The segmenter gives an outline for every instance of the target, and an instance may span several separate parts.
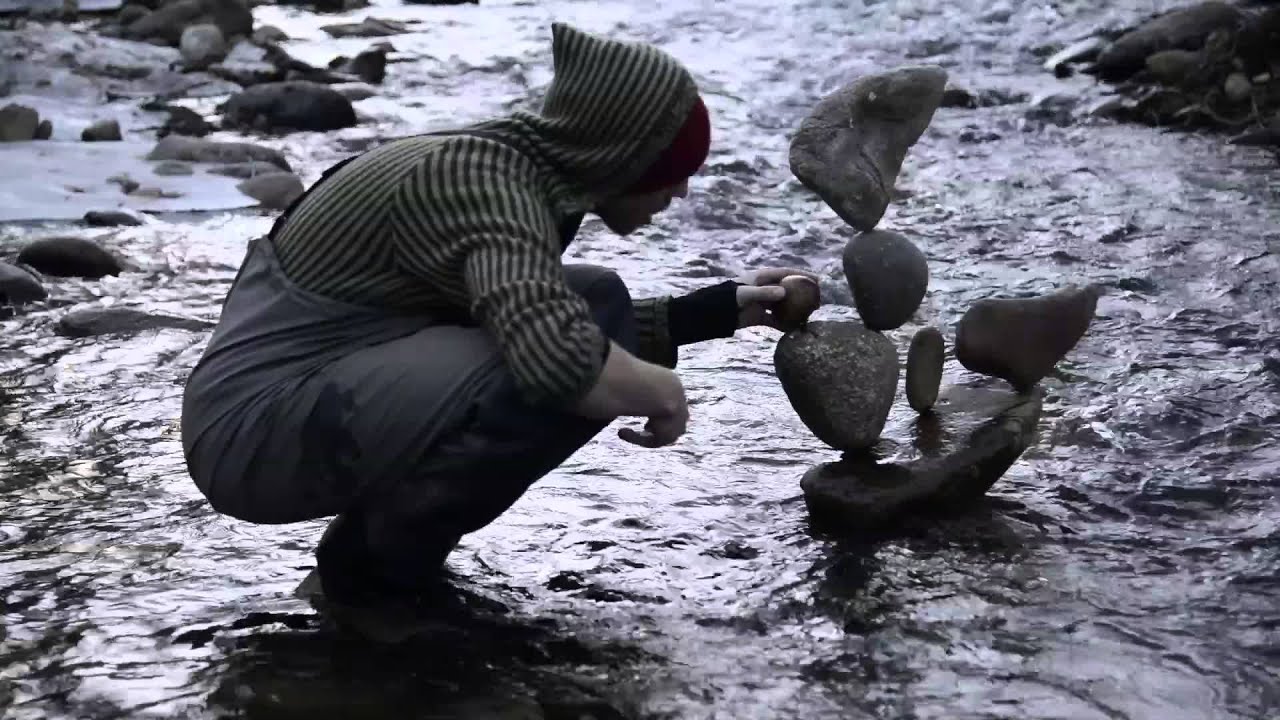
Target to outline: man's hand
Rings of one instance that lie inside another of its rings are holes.
[[[765,326],[777,329],[782,329],[771,311],[786,295],[784,288],[779,284],[783,278],[794,275],[806,276],[818,284],[820,278],[810,271],[791,268],[767,268],[748,272],[736,280],[744,285],[737,288],[737,300],[739,308],[738,329],[755,326]]]

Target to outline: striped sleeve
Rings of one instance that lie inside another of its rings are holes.
[[[390,211],[399,261],[409,272],[445,288],[452,287],[465,293],[472,317],[493,334],[522,394],[530,403],[566,406],[589,391],[601,372],[609,342],[593,320],[587,302],[566,285],[554,217],[538,196],[536,170],[526,158],[504,145],[474,138],[456,138],[427,153],[402,182]]]

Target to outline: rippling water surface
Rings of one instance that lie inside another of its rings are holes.
[[[51,280],[52,303],[4,319],[0,345],[0,714],[7,718],[220,717],[578,717],[1163,719],[1270,718],[1280,706],[1280,612],[1277,603],[1280,537],[1280,343],[1275,310],[1280,266],[1280,177],[1272,156],[1209,139],[1091,122],[1046,122],[1044,96],[1086,103],[1101,92],[1086,78],[1055,80],[1038,67],[1045,52],[1097,28],[1114,28],[1171,3],[1080,0],[1053,3],[773,1],[548,2],[449,7],[384,4],[344,16],[423,20],[414,33],[388,38],[408,61],[391,65],[382,96],[357,104],[366,121],[347,131],[263,140],[284,150],[308,180],[364,141],[492,115],[537,96],[550,77],[547,31],[552,18],[661,43],[696,70],[715,118],[716,148],[694,194],[632,244],[589,225],[570,256],[619,268],[638,295],[693,289],[743,267],[798,262],[832,275],[821,317],[853,317],[836,275],[848,230],[786,171],[787,137],[818,97],[859,74],[909,62],[941,63],[961,87],[1027,94],[1025,102],[977,110],[942,109],[907,161],[899,185],[904,195],[881,224],[913,236],[931,259],[931,291],[915,320],[951,330],[968,303],[991,294],[1032,294],[1087,280],[1109,287],[1089,334],[1046,383],[1042,436],[975,510],[865,546],[811,533],[797,482],[807,467],[835,458],[795,418],[772,371],[773,331],[747,332],[685,352],[682,373],[695,406],[690,435],[673,449],[639,451],[606,432],[533,490],[496,524],[466,539],[450,563],[471,590],[502,604],[427,644],[375,651],[329,632],[291,591],[308,571],[322,523],[262,528],[212,515],[183,471],[177,424],[182,383],[207,336],[172,329],[128,338],[58,339],[51,323],[71,307],[111,303],[213,320],[249,237],[268,229],[269,214],[205,213],[102,234],[139,269],[101,282]],[[320,64],[376,41],[328,39],[318,27],[344,18],[262,6],[257,21],[284,27],[297,57]],[[6,244],[58,229],[51,225],[13,230]],[[891,334],[904,354],[915,323]],[[949,359],[948,378],[966,377]]]

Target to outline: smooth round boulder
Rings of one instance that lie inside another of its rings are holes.
[[[217,25],[209,23],[188,26],[182,32],[179,43],[179,49],[186,68],[203,69],[221,60],[227,55],[228,49],[227,43],[222,31]]]
[[[237,188],[242,192],[258,201],[261,206],[269,209],[282,210],[286,208],[299,196],[305,191],[300,179],[293,173],[276,172],[257,176],[244,180],[237,184]]]
[[[122,133],[118,121],[114,119],[104,119],[93,123],[84,129],[80,135],[83,142],[116,142],[122,140]]]
[[[892,407],[898,383],[899,365],[896,348],[885,336],[852,321],[815,321],[784,335],[775,349],[774,360],[776,374],[790,403],[802,421],[818,439],[835,449],[850,452],[872,447],[878,440]]]
[[[248,88],[232,96],[220,107],[225,125],[230,128],[245,128],[281,131],[297,130],[306,131],[326,131],[355,126],[357,119],[351,101],[327,85],[305,80],[261,83]]]
[[[124,269],[118,259],[106,250],[90,240],[78,237],[53,237],[34,241],[22,249],[17,258],[18,262],[30,266],[42,274],[55,277],[72,277],[96,279],[109,275],[117,275]]]
[[[14,103],[10,103],[0,109],[0,142],[16,142],[29,141],[37,138],[37,131],[40,124],[40,120],[38,112],[32,108]]]
[[[895,329],[906,323],[919,307],[927,291],[929,276],[928,264],[923,252],[903,236],[890,231],[876,230],[859,234],[847,243],[843,255],[843,268],[859,314],[867,328],[879,331]]]
[[[0,303],[15,305],[43,300],[47,298],[47,291],[36,277],[22,268],[5,262],[0,262]]]
[[[965,313],[957,327],[955,355],[962,366],[973,372],[1006,380],[1020,391],[1026,391],[1051,372],[1056,365],[1082,338],[1093,319],[1102,288],[1096,284],[1081,288],[1069,287],[1054,293],[1030,298],[987,298],[974,303]]]
[[[917,331],[913,337],[908,350],[905,377],[905,391],[909,406],[921,414],[931,409],[937,400],[941,383],[945,360],[945,340],[938,329],[930,326]]]

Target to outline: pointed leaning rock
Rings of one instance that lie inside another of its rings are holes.
[[[847,243],[842,259],[846,279],[853,294],[854,303],[866,327],[879,331],[896,329],[908,321],[921,304],[927,290],[929,276],[927,260],[922,252],[912,243],[900,234],[882,230],[876,230],[859,234]]]
[[[1004,379],[1020,391],[1027,390],[1052,371],[1054,367],[1082,338],[1093,319],[1102,288],[1096,284],[1082,288],[1070,287],[1051,294],[1030,298],[989,298],[976,302],[966,311],[957,328],[955,354],[961,365],[972,372]]]
[[[774,358],[776,374],[791,404],[800,418],[819,440],[838,450],[855,451],[871,447],[877,442],[887,420],[896,393],[899,371],[897,350],[888,339],[856,322],[840,321],[811,321],[801,329],[786,333],[776,346]]]
[[[940,331],[933,327],[925,327],[915,333],[909,346],[905,377],[905,385],[906,397],[911,408],[922,413],[932,408],[938,397],[945,360],[945,341]]]
[[[790,170],[800,182],[815,192],[843,219],[855,228],[865,231],[874,229],[886,210],[903,161],[910,147],[915,144],[928,126],[941,101],[948,76],[945,70],[936,66],[908,66],[858,79],[820,101],[799,128],[790,145]]]

